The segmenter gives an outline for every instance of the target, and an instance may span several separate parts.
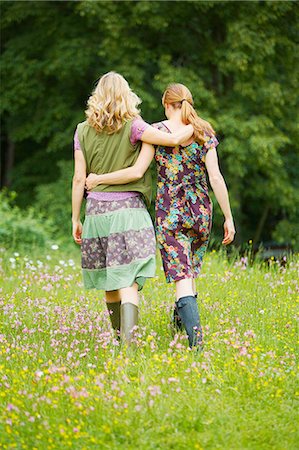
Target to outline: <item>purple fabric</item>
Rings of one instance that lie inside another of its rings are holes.
[[[120,266],[130,264],[136,261],[147,258],[152,255],[155,255],[156,249],[154,229],[151,227],[138,230],[130,230],[119,233],[113,233],[106,237],[100,237],[85,239],[83,239],[82,246],[82,268],[92,270]]]
[[[77,129],[76,129],[74,137],[74,151],[78,150],[81,151],[81,148],[78,136],[78,132]]]
[[[118,200],[124,200],[128,198],[137,197],[141,194],[138,192],[128,191],[126,192],[91,192],[87,193],[87,198],[91,198],[100,201],[109,201],[107,202]]]
[[[135,118],[132,123],[130,141],[132,145],[136,145],[136,144],[141,138],[146,128],[151,125],[147,123],[141,118]]]
[[[104,214],[114,211],[118,210],[135,208],[140,209],[147,209],[142,199],[140,198],[131,198],[126,201],[121,201],[123,200],[118,201],[116,200],[112,202],[108,203],[103,202],[99,202],[92,198],[88,199],[86,206],[86,216]]]

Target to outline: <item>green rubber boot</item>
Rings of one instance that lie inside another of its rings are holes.
[[[132,330],[138,323],[138,307],[135,305],[131,303],[125,303],[121,305],[121,328],[120,326],[121,332],[121,340],[125,343],[130,344],[132,340]]]
[[[108,310],[111,323],[113,329],[115,330],[117,337],[118,341],[120,338],[120,325],[121,319],[120,321],[121,311],[120,313],[121,302],[119,301],[120,302],[106,303],[106,305]]]

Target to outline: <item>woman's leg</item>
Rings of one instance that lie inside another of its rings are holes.
[[[138,301],[139,303],[138,294],[138,284],[136,283],[134,283],[131,287],[123,288],[119,290],[121,301],[122,304],[129,303],[131,303],[137,306],[138,308]]]
[[[120,325],[121,333],[121,339],[125,341],[129,344],[132,340],[132,330],[138,323],[138,286],[135,282],[131,287],[120,289],[121,305],[121,327]]]
[[[121,299],[120,294],[118,290],[114,290],[116,291],[106,291],[105,293],[106,305],[108,310],[111,323],[112,327],[116,332],[118,337],[120,336],[120,313]]]
[[[186,278],[175,282],[176,290],[176,297],[178,301],[181,297],[188,296],[194,296],[193,278]]]
[[[195,284],[195,280],[193,279],[188,279],[190,278],[186,279],[180,280],[175,283],[176,285],[176,298],[178,301],[181,297],[188,296],[193,296],[197,297]],[[183,325],[180,317],[178,313],[177,305],[175,303],[173,314],[173,324],[176,330],[180,331],[183,330]]]

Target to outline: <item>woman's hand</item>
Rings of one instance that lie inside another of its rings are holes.
[[[96,187],[99,183],[100,179],[98,178],[101,176],[93,173],[90,173],[86,179],[85,186],[85,188],[89,191]]]
[[[82,243],[82,223],[79,221],[73,221],[73,230],[72,234],[75,242],[79,245],[83,244]]]
[[[234,240],[235,230],[234,224],[232,219],[226,219],[224,223],[224,238],[222,242],[222,244],[227,245],[231,243]]]

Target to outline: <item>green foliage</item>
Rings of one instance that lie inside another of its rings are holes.
[[[84,118],[85,102],[96,80],[107,70],[116,70],[123,74],[143,101],[142,114],[148,122],[162,119],[161,94],[170,81],[182,82],[191,88],[199,114],[212,123],[218,133],[220,164],[229,188],[237,229],[237,240],[294,240],[284,230],[282,223],[291,229],[299,219],[298,178],[298,130],[296,126],[298,79],[296,75],[298,66],[297,35],[298,3],[289,1],[279,2],[218,2],[212,1],[190,2],[139,1],[47,2],[7,2],[2,5],[3,53],[1,65],[3,88],[1,111],[7,141],[13,141],[16,146],[16,165],[14,170],[12,187],[18,191],[23,204],[31,201],[34,192],[39,192],[39,185],[57,181],[56,161],[72,158],[71,143],[76,124]],[[216,234],[221,232],[222,224],[221,214],[215,213]],[[43,197],[49,196],[44,188]]]
[[[296,218],[294,221],[284,220],[282,220],[277,224],[275,229],[273,233],[273,237],[278,243],[282,243],[288,242],[294,249],[298,249],[299,224],[299,222]]]
[[[61,161],[58,163],[59,177],[55,182],[40,185],[36,189],[36,197],[35,208],[51,218],[53,225],[52,232],[60,237],[66,236],[71,236],[71,184],[73,168],[73,161]]]
[[[32,251],[37,248],[43,249],[46,245],[50,245],[51,232],[50,234],[51,224],[44,217],[36,213],[32,207],[27,210],[22,210],[17,206],[13,204],[15,197],[14,193],[7,194],[4,192],[0,192],[0,246],[9,249]]]

